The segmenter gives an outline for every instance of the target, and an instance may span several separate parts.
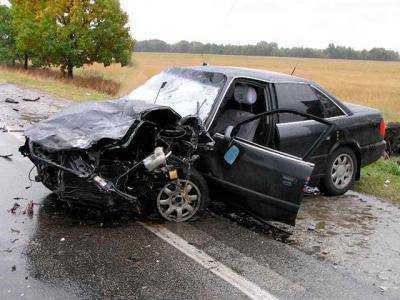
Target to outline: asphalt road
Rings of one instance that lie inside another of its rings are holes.
[[[48,190],[36,183],[31,184],[27,177],[32,165],[28,160],[20,156],[17,149],[21,142],[13,134],[0,132],[0,154],[13,154],[11,161],[0,157],[0,299],[26,298],[31,299],[46,298],[153,298],[183,299],[204,298],[208,299],[265,298],[305,298],[342,299],[399,298],[398,290],[387,290],[374,284],[366,277],[345,267],[336,267],[331,261],[303,250],[307,247],[284,243],[273,238],[269,233],[257,229],[257,225],[245,224],[212,212],[207,216],[195,222],[182,224],[155,224],[149,221],[143,223],[133,220],[117,220],[111,224],[68,212],[58,206]],[[30,199],[35,203],[33,217],[23,212]],[[9,210],[16,201],[20,206],[13,214]],[[310,229],[302,228],[306,234]]]

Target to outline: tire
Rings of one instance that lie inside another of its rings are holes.
[[[347,192],[353,186],[358,166],[356,157],[354,153],[349,147],[343,147],[336,150],[331,154],[329,159],[326,173],[322,181],[321,187],[323,192],[327,195],[332,196],[336,196],[341,195]]]
[[[192,169],[191,174],[188,180],[182,179],[171,181],[164,185],[158,193],[156,200],[156,209],[159,215],[167,221],[176,222],[183,222],[196,219],[205,212],[209,202],[209,190],[206,182],[203,176],[196,170]]]

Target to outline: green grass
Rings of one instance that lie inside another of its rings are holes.
[[[85,88],[66,83],[56,79],[44,78],[40,76],[35,76],[31,74],[28,74],[18,70],[12,71],[8,69],[0,67],[0,83],[10,83],[17,84],[23,86],[27,88],[32,88],[41,90],[41,91],[50,93],[60,98],[78,101],[93,100],[100,100],[110,98],[110,96],[92,89]]]
[[[396,202],[400,202],[400,157],[394,157],[386,160],[382,158],[376,162],[362,169],[361,174],[361,179],[355,184],[354,189],[359,192],[376,196],[383,199],[387,199]]]

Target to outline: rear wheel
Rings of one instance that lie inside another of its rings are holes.
[[[329,160],[326,174],[322,182],[322,188],[325,193],[333,196],[337,195],[341,195],[348,191],[352,187],[354,183],[357,169],[357,162],[356,157],[353,151],[350,148],[344,147],[338,149],[332,153]]]
[[[201,174],[200,174],[194,169],[189,179],[179,179],[169,182],[162,187],[157,196],[157,211],[165,220],[176,222],[183,222],[194,218],[204,212],[208,205],[209,193],[207,184]]]

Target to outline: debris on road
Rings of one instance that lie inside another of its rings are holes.
[[[304,194],[307,195],[311,195],[315,196],[320,194],[320,191],[318,187],[314,187],[306,185],[305,187]]]
[[[11,98],[6,98],[4,102],[14,104],[19,104],[19,101],[15,100]]]
[[[24,214],[27,214],[29,216],[33,216],[33,208],[34,204],[32,200],[28,202],[25,209]]]
[[[11,271],[14,272],[16,271],[16,265],[14,265],[11,267]]]
[[[0,154],[0,157],[10,161],[13,160],[10,158],[14,155],[12,154]]]
[[[40,97],[36,97],[38,98],[22,98],[23,101],[31,102],[35,102],[41,99],[40,98]]]
[[[306,228],[308,229],[306,230],[311,231],[315,231],[316,228],[314,224],[312,224]]]
[[[13,207],[7,211],[10,213],[15,214],[17,209],[21,206],[17,203],[14,203]]]
[[[14,111],[19,112],[19,109],[17,108],[13,108]]]
[[[379,288],[381,292],[385,292],[388,288],[389,287],[383,286],[379,286]]]
[[[60,242],[65,242],[66,240],[64,237],[60,239]]]
[[[11,232],[18,233],[19,235],[20,231],[14,228],[10,228],[10,229]]]

